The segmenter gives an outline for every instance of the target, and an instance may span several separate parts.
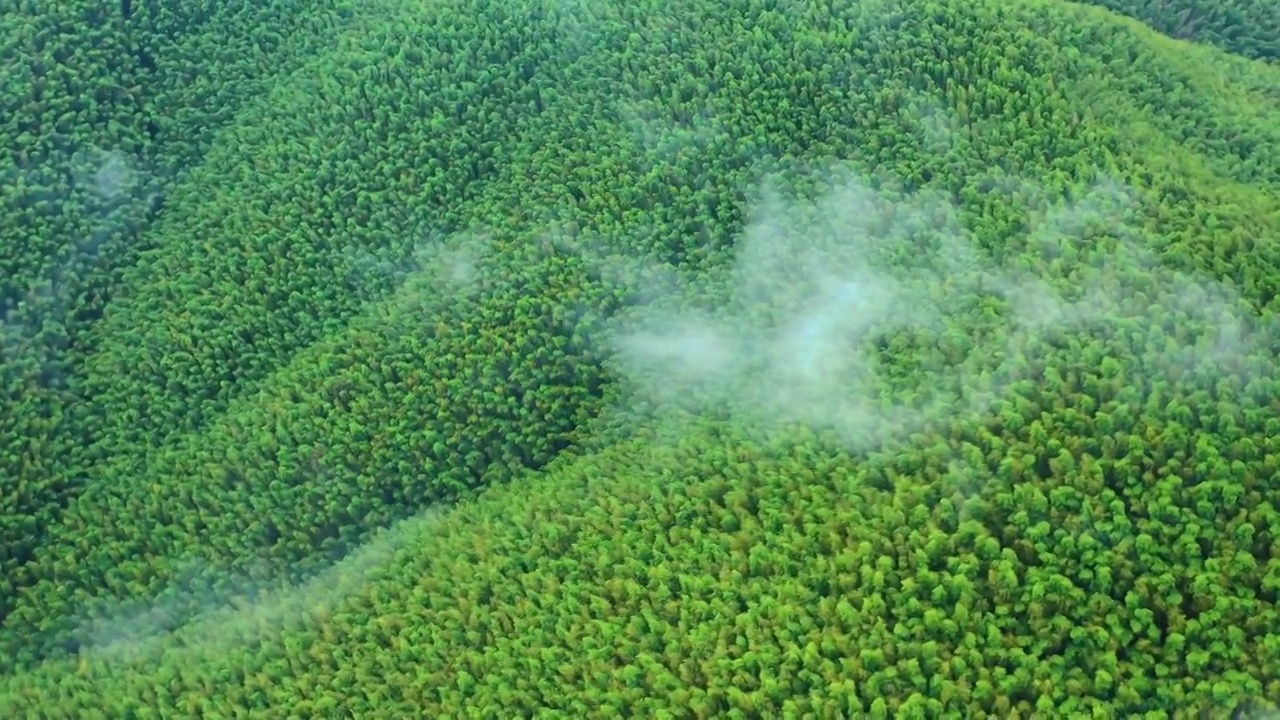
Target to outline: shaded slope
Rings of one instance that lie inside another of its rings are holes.
[[[1136,23],[1108,22],[1108,15],[1093,8],[1077,7],[1071,29],[1058,31],[1076,37],[1080,47],[1094,47],[1095,76],[1105,88],[1125,87],[1133,105],[1112,116],[1116,121],[1134,123],[1129,133],[1140,138],[1146,125],[1152,126],[1177,143],[1200,154],[1221,173],[1245,183],[1260,183],[1280,188],[1280,171],[1272,160],[1280,149],[1280,132],[1273,120],[1275,99],[1280,91],[1280,67],[1231,57],[1208,48],[1164,38]],[[1113,104],[1096,108],[1091,104],[1080,109],[1084,112],[1120,110]],[[1046,15],[1039,24],[1046,29],[1056,20]],[[1080,80],[1086,84],[1089,78],[1081,73]]]
[[[7,221],[3,226],[4,265],[0,267],[0,311],[8,311],[42,284],[51,280],[64,305],[57,321],[90,322],[102,308],[97,295],[111,292],[116,271],[134,259],[138,240],[121,227],[148,221],[148,206],[121,208],[122,200],[141,201],[199,161],[219,131],[245,102],[256,98],[280,74],[295,68],[310,53],[330,45],[349,23],[337,10],[340,3],[303,3],[275,0],[236,8],[201,2],[162,8],[155,2],[130,3],[127,18],[117,6],[83,2],[19,2],[4,15],[0,62],[6,83],[0,135],[3,139]],[[142,175],[138,188],[121,173]]]
[[[1188,39],[1217,46],[1222,49],[1245,57],[1271,61],[1280,60],[1280,8],[1268,0],[1087,0],[1092,3],[1138,19],[1162,33],[1178,39]]]
[[[94,461],[131,455],[172,435],[196,429],[308,345],[337,330],[366,303],[386,293],[413,249],[466,224],[467,204],[482,194],[486,181],[504,160],[492,151],[513,141],[522,118],[536,113],[524,73],[532,77],[554,53],[548,29],[533,26],[510,32],[513,51],[482,60],[478,49],[490,29],[457,26],[447,5],[386,18],[296,75],[229,127],[205,163],[171,196],[168,217],[154,232],[155,246],[129,275],[130,291],[110,307],[110,317],[101,325],[101,349],[85,360],[84,380],[74,387],[85,400],[81,423]],[[458,57],[431,62],[416,47],[457,47]]]
[[[81,401],[69,388],[96,339],[89,332],[122,284],[122,275],[150,243],[149,228],[162,211],[165,196],[183,172],[199,162],[222,126],[249,100],[319,47],[328,47],[348,23],[336,10],[337,3],[270,1],[239,7],[199,2],[161,9],[160,3],[11,2],[0,16],[0,257],[0,498],[0,618],[14,590],[15,572],[81,485],[79,454],[86,440],[70,422]]]
[[[464,203],[477,196],[500,159],[493,157],[524,116],[537,115],[536,101],[521,90],[543,60],[557,56],[552,26],[459,25],[448,7],[438,6],[404,18],[375,7],[325,56],[297,71],[279,88],[249,107],[219,138],[207,161],[169,194],[166,218],[151,230],[151,248],[127,274],[128,289],[110,303],[107,318],[94,331],[99,346],[84,362],[79,376],[57,390],[68,407],[55,406],[46,428],[28,414],[16,416],[26,426],[17,438],[33,448],[13,473],[22,478],[15,516],[35,517],[63,497],[54,491],[70,483],[110,482],[135,476],[146,452],[169,436],[197,430],[304,347],[337,330],[369,300],[384,294],[402,273],[412,251],[466,221]],[[456,48],[457,54],[431,66],[416,47]],[[484,33],[500,33],[511,43],[503,53],[485,54]],[[42,573],[20,568],[5,575],[18,588],[35,581]],[[13,560],[27,561],[31,548],[15,542]],[[0,602],[0,617],[11,607],[17,593],[8,591]],[[386,53],[396,53],[399,64],[385,63]],[[449,161],[465,151],[467,163]],[[527,61],[507,62],[529,52]]]

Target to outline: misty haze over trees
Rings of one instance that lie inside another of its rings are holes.
[[[0,15],[0,659],[0,718],[444,718],[1267,717],[1280,701],[1280,35],[1280,16],[1270,0],[942,0],[638,0],[346,0],[185,3],[21,0]]]

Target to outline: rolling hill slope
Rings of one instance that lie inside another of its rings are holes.
[[[196,2],[177,8],[154,3],[45,2],[37,0],[8,4],[0,22],[0,202],[0,477],[7,481],[0,507],[0,618],[4,615],[21,580],[21,565],[43,541],[43,533],[86,482],[88,441],[73,416],[85,409],[83,393],[72,388],[100,337],[93,331],[113,297],[132,283],[124,278],[154,242],[150,229],[180,178],[201,162],[216,137],[244,105],[346,30],[359,26],[334,3],[264,2],[242,7]]]
[[[1265,0],[1230,0],[1226,2],[1210,2],[1206,0],[1089,0],[1094,4],[1134,17],[1160,32],[1175,38],[1207,43],[1248,58],[1275,61],[1280,60],[1280,8]]]
[[[1100,8],[1053,1],[943,3],[770,1],[576,4],[532,2],[385,3],[376,14],[335,15],[354,26],[239,109],[172,188],[146,236],[63,382],[14,381],[17,398],[57,397],[56,428],[19,419],[4,446],[51,460],[14,466],[18,478],[80,483],[72,498],[17,483],[11,523],[30,548],[12,556],[0,607],[0,712],[13,717],[256,716],[702,717],[1149,714],[1257,709],[1279,700],[1280,438],[1276,292],[1280,279],[1280,68],[1170,39]],[[23,511],[51,504],[36,541]]]

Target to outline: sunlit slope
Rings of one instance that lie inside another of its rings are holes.
[[[840,716],[916,714],[1052,715],[1226,712],[1276,688],[1275,605],[1262,599],[1261,571],[1229,559],[1250,550],[1231,526],[1186,515],[1162,521],[1133,513],[1105,480],[1111,459],[1070,468],[1061,459],[1043,476],[1028,475],[1041,449],[1010,432],[968,425],[950,439],[930,432],[904,452],[861,459],[827,449],[816,436],[784,432],[773,443],[714,428],[679,428],[680,440],[627,444],[433,520],[412,524],[382,562],[349,566],[324,585],[187,627],[161,642],[122,645],[6,681],[0,690],[17,714],[40,711],[45,717],[118,717],[140,712],[278,717],[342,712],[368,718],[459,715],[493,717],[551,711],[574,717]],[[956,457],[966,457],[965,470],[991,477],[1003,463],[1015,469],[968,500],[955,494]],[[1185,511],[1191,496],[1174,493],[1164,513]],[[1275,509],[1256,508],[1253,523],[1276,524]],[[1207,557],[1194,544],[1197,535],[1217,538]],[[1185,539],[1172,544],[1159,540],[1165,529]]]
[[[1089,2],[1133,17],[1169,36],[1210,44],[1245,57],[1271,61],[1280,60],[1280,10],[1271,0],[1085,0]]]
[[[95,340],[89,331],[122,284],[122,276],[153,238],[146,231],[163,210],[166,193],[184,172],[200,162],[220,129],[278,76],[295,68],[315,49],[328,46],[351,21],[338,16],[338,3],[275,1],[248,4],[49,2],[7,2],[0,19],[0,257],[0,523],[0,618],[13,593],[14,573],[81,483],[83,439],[70,420],[80,403],[69,387]]]
[[[1276,448],[1273,303],[1278,213],[1265,141],[1249,159],[1221,144],[1187,142],[1161,110],[1163,87],[1143,78],[1180,46],[1097,10],[1001,3],[762,8],[748,3],[559,8],[556,43],[575,59],[504,148],[495,178],[470,206],[481,227],[506,225],[473,245],[492,294],[441,293],[442,312],[414,285],[278,372],[202,430],[172,438],[126,479],[121,464],[103,473],[102,491],[77,508],[52,549],[27,568],[41,582],[7,631],[15,648],[43,623],[51,632],[13,655],[21,662],[78,649],[91,659],[113,625],[62,615],[84,601],[91,615],[109,618],[116,599],[126,619],[149,603],[180,618],[205,599],[226,597],[243,578],[269,580],[258,558],[284,562],[333,548],[448,490],[510,476],[522,451],[552,448],[598,408],[599,396],[630,392],[623,405],[645,415],[674,397],[698,410],[757,420],[782,413],[866,450],[861,432],[882,423],[894,428],[896,474],[870,473],[884,507],[915,508],[914,487],[939,487],[991,536],[977,581],[991,604],[974,621],[976,642],[932,626],[938,655],[1007,638],[1032,658],[966,657],[947,666],[958,688],[940,703],[998,714],[1039,694],[1099,698],[1131,712],[1229,705],[1246,695],[1276,696],[1266,623],[1273,622]],[[744,237],[802,258],[818,233],[794,232],[780,245],[770,204],[744,201],[762,169],[799,196],[819,195],[822,182],[796,168],[842,160],[866,172],[885,191],[871,207],[821,204],[806,211],[830,234],[816,269],[860,277],[861,258],[840,239],[888,227],[871,281],[905,274],[906,296],[878,300],[903,312],[846,339],[860,364],[833,363],[843,373],[874,367],[879,378],[844,405],[845,377],[829,370],[823,327],[839,335],[840,311],[776,329],[806,275],[774,272],[770,261],[737,276]],[[1276,110],[1264,104],[1268,72],[1209,64],[1181,79],[1212,115],[1237,100],[1244,115],[1221,119],[1265,139]],[[404,590],[368,589],[395,609],[338,620],[330,640],[342,644],[400,625],[395,617],[458,595],[447,571],[405,566]],[[441,707],[517,707],[516,702],[571,702],[577,687],[488,691],[508,669],[457,677],[457,693],[426,675],[393,679]],[[103,669],[124,685],[181,670],[193,703],[210,688],[244,684],[222,671],[244,663],[222,655],[202,665],[176,654],[159,670]],[[723,472],[723,442],[691,434],[689,457],[651,470],[680,491]],[[62,664],[11,681],[33,702],[114,703],[100,686],[42,685]],[[638,311],[651,330],[619,345],[593,333],[618,302],[657,298],[667,304]],[[373,678],[390,674],[372,664],[342,671],[360,690],[334,690],[332,702],[366,715],[353,696],[404,715]],[[174,604],[159,590],[203,556],[214,590]],[[765,301],[756,311],[700,325],[701,303],[737,293]],[[486,635],[439,636],[428,669],[486,647]],[[501,502],[535,503],[544,524],[564,500],[536,488],[494,502],[485,513],[520,515]],[[746,493],[808,476],[772,470],[731,475]],[[564,400],[515,414],[509,393],[533,387]],[[609,482],[632,482],[629,462],[604,454],[590,471]],[[920,610],[903,598],[864,608],[872,625]],[[802,359],[803,392],[758,373]],[[261,653],[303,652],[308,640],[290,630],[270,639]],[[537,558],[506,549],[480,550],[502,567],[533,568]],[[946,238],[962,236],[961,251],[920,276],[907,271],[919,258],[954,252]],[[1058,628],[1055,643],[1030,651],[1056,616],[1073,617],[1081,632]],[[517,622],[556,624],[556,612],[530,599]],[[906,517],[857,530],[900,542]],[[658,531],[616,551],[647,563]],[[780,500],[767,509],[804,528],[807,509]],[[1032,582],[1053,567],[1076,589],[1052,579],[1053,608]],[[280,692],[332,686],[319,675],[283,679]],[[880,423],[874,407],[923,409],[900,422]],[[541,17],[536,8],[504,5],[514,28]],[[883,677],[866,691],[905,698],[903,681]],[[786,573],[824,572],[819,560],[798,553]],[[121,691],[120,700],[172,707],[172,698]],[[748,666],[714,670],[725,696]],[[794,678],[793,659],[764,659],[774,677]],[[696,508],[671,516],[676,527],[711,521]],[[282,540],[260,520],[274,512],[294,534]],[[168,532],[145,538],[135,524],[163,517]],[[844,458],[828,474],[861,478],[858,461]],[[1210,577],[1232,577],[1235,594],[1207,592]],[[266,663],[252,683],[271,684],[285,666]],[[447,433],[476,454],[426,444]],[[671,262],[670,272],[631,273],[649,259]],[[753,350],[759,324],[786,332]],[[948,311],[926,324],[907,311],[937,306]],[[743,632],[760,638],[776,629],[745,619]],[[602,349],[625,356],[605,369],[595,364]],[[689,558],[706,586],[722,577]],[[509,575],[489,573],[495,589],[520,584]],[[502,361],[532,369],[509,382]],[[462,411],[442,426],[430,421],[442,409]],[[630,510],[619,510],[611,532],[628,527]],[[158,554],[143,564],[127,554],[141,548]],[[485,549],[488,533],[456,541]],[[422,384],[437,369],[447,378],[441,387]],[[1089,549],[1070,544],[1093,527]]]

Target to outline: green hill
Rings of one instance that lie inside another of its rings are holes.
[[[1091,0],[1092,3],[1135,18],[1171,37],[1207,43],[1248,58],[1273,61],[1280,60],[1280,8],[1266,0],[1235,0],[1210,2],[1206,0]]]
[[[48,2],[28,0],[10,4],[0,18],[0,129],[0,281],[0,476],[7,483],[0,506],[0,619],[7,613],[17,587],[25,583],[22,567],[69,500],[82,489],[92,460],[86,453],[90,440],[72,417],[87,410],[84,393],[72,388],[102,335],[93,332],[112,300],[137,282],[126,278],[152,247],[164,243],[149,231],[181,177],[200,164],[215,138],[245,104],[358,23],[332,3],[259,2],[244,7],[200,2],[162,8],[159,3]]]
[[[6,315],[0,474],[6,497],[0,620],[0,712],[7,717],[465,716],[676,717],[1230,714],[1280,701],[1278,376],[1275,298],[1280,281],[1280,67],[1172,39],[1104,9],[1062,2],[866,3],[736,0],[726,3],[385,2],[373,8],[263,9],[177,19],[126,3],[112,22],[71,16],[11,37],[104,39],[67,88],[124,86],[134,97],[97,100],[94,112],[170,129],[148,144],[93,134],[128,123],[75,116],[87,169],[67,213],[24,199],[0,223],[13,237],[13,288],[36,288],[99,212],[129,228],[132,248],[83,269],[94,293],[57,279]],[[170,90],[140,82],[112,58],[145,44],[139,26],[195,58],[225,45],[203,82],[165,65]],[[37,123],[10,133],[16,147],[60,147],[61,132]],[[232,61],[236,47],[259,47],[262,67]],[[32,167],[61,168],[50,150]]]

